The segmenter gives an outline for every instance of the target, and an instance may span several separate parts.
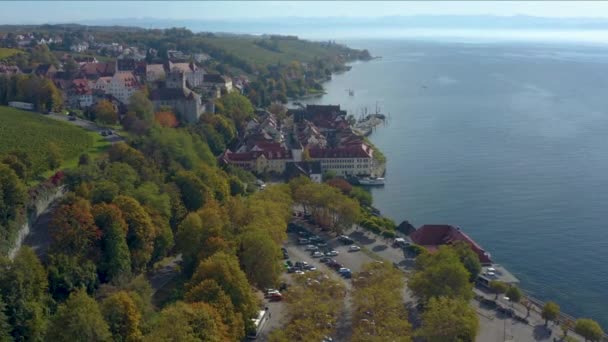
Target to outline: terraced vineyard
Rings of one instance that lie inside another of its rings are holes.
[[[48,118],[40,114],[18,110],[10,107],[0,106],[0,155],[15,150],[19,150],[27,152],[32,160],[34,169],[42,171],[48,169],[46,161],[50,143],[54,143],[58,146],[64,161],[69,161],[93,146],[94,142],[93,136],[81,128],[62,122]]]

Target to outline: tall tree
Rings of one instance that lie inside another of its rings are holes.
[[[47,156],[48,168],[52,170],[56,169],[60,167],[62,162],[63,162],[63,156],[59,147],[55,143],[51,142],[47,145]]]
[[[25,204],[27,194],[25,186],[19,179],[13,170],[0,162],[0,225],[6,225],[9,220],[14,220]]]
[[[238,259],[233,255],[223,252],[219,252],[200,262],[192,278],[186,287],[189,290],[204,280],[208,279],[212,279],[216,281],[230,298],[237,311],[243,315],[243,319],[245,320],[254,315],[256,311],[257,305],[249,284],[245,275],[239,266]]]
[[[127,243],[131,253],[132,269],[135,271],[143,271],[152,257],[154,239],[156,238],[158,232],[146,210],[134,198],[127,196],[119,196],[114,199],[114,203],[121,211],[128,227],[127,238]]]
[[[279,247],[268,234],[260,230],[246,232],[241,238],[241,263],[246,274],[251,282],[261,288],[269,288],[277,285],[282,268],[279,262],[281,254]]]
[[[192,342],[197,341],[220,342],[226,340],[226,328],[223,324],[219,315],[215,309],[205,303],[197,303],[187,304],[182,302],[178,302],[162,310],[159,319],[154,326],[150,334],[146,336],[146,340],[153,341],[173,341],[178,342],[185,341]]]
[[[49,330],[47,334],[47,339],[51,341],[58,341],[73,342],[80,341],[85,342],[110,341],[111,337],[107,324],[104,320],[98,305],[96,301],[87,295],[83,289],[72,294],[65,303],[59,306],[56,313],[52,318]]]
[[[145,92],[139,91],[132,95],[129,99],[129,103],[128,107],[129,111],[133,111],[138,118],[145,121],[147,123],[152,123],[154,119],[154,106],[152,102],[148,98]]]
[[[470,276],[469,278],[470,282],[475,282],[482,268],[478,255],[477,255],[466,242],[458,241],[452,245],[453,249],[458,255],[461,262],[469,272]]]
[[[113,105],[110,101],[106,100],[100,100],[93,108],[93,113],[94,111],[96,121],[97,121],[103,124],[115,124],[118,120],[118,115]]]
[[[509,299],[512,302],[517,303],[521,300],[523,295],[522,294],[521,290],[516,286],[510,286],[508,290],[506,291],[506,295]]]
[[[91,261],[78,256],[68,255],[60,252],[49,255],[48,275],[49,281],[49,291],[55,299],[63,301],[72,293],[79,289],[85,289],[88,293],[92,293],[99,283],[96,265]]]
[[[240,128],[243,127],[247,120],[251,118],[254,112],[254,108],[248,98],[235,92],[234,92],[222,97],[216,107],[216,108],[220,114],[223,114],[230,118],[234,121],[236,126]]]
[[[431,254],[423,254],[417,257],[416,263],[417,271],[409,280],[408,285],[415,295],[425,303],[433,297],[440,297],[459,298],[469,301],[473,297],[472,285],[469,281],[469,273],[460,261],[457,254],[448,246],[442,246],[437,253]]]
[[[422,325],[416,334],[429,342],[458,341],[474,341],[479,329],[479,321],[476,313],[466,300],[442,297],[437,298],[431,298],[421,318]]]
[[[55,250],[75,256],[83,256],[92,252],[91,247],[96,244],[101,237],[101,232],[94,223],[93,217],[90,210],[90,204],[85,199],[79,199],[73,203],[62,205],[54,212],[50,227],[51,242],[52,242],[51,248]]]
[[[104,317],[109,326],[109,329],[113,337],[114,341],[119,341],[130,342],[141,341],[143,337],[140,328],[141,315],[135,303],[126,291],[119,291],[104,300],[101,307]]]
[[[12,328],[11,335],[15,341],[43,341],[47,323],[49,310],[48,305],[49,299],[47,290],[48,284],[46,271],[31,248],[24,246],[19,251],[12,262],[5,260],[0,260],[2,269],[0,273],[0,285],[1,297],[5,299],[7,319]]]
[[[0,342],[11,342],[12,340],[10,333],[11,333],[11,327],[8,321],[8,319],[5,313],[6,307],[6,306],[2,298],[0,296]]]
[[[96,225],[102,230],[103,236],[101,245],[102,251],[102,261],[98,267],[104,279],[110,280],[123,275],[129,275],[131,270],[131,260],[126,238],[128,230],[128,226],[124,219],[121,211],[116,205],[103,203],[93,206],[92,211]]]

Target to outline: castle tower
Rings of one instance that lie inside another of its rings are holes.
[[[186,78],[184,74],[180,71],[176,70],[171,70],[173,71],[169,72],[166,78],[166,88],[173,88],[182,89],[186,88]]]

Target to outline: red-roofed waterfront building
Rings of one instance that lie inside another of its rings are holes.
[[[431,252],[436,251],[440,245],[449,245],[458,241],[462,241],[468,244],[471,248],[478,256],[482,265],[492,264],[489,252],[487,252],[471,238],[463,232],[457,227],[450,225],[424,225],[409,235],[413,242],[424,247]]]

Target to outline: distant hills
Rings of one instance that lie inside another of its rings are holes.
[[[134,18],[91,20],[83,20],[79,24],[96,25],[106,25],[137,26],[147,28],[185,27],[195,31],[209,31],[263,33],[296,33],[312,27],[318,30],[337,30],[371,28],[386,29],[402,29],[406,28],[419,29],[490,29],[515,30],[519,29],[530,30],[608,30],[608,18],[554,18],[523,16],[433,16],[426,16],[399,16],[372,18],[333,17],[315,18],[293,17],[248,19],[197,19],[181,20],[150,18]]]

